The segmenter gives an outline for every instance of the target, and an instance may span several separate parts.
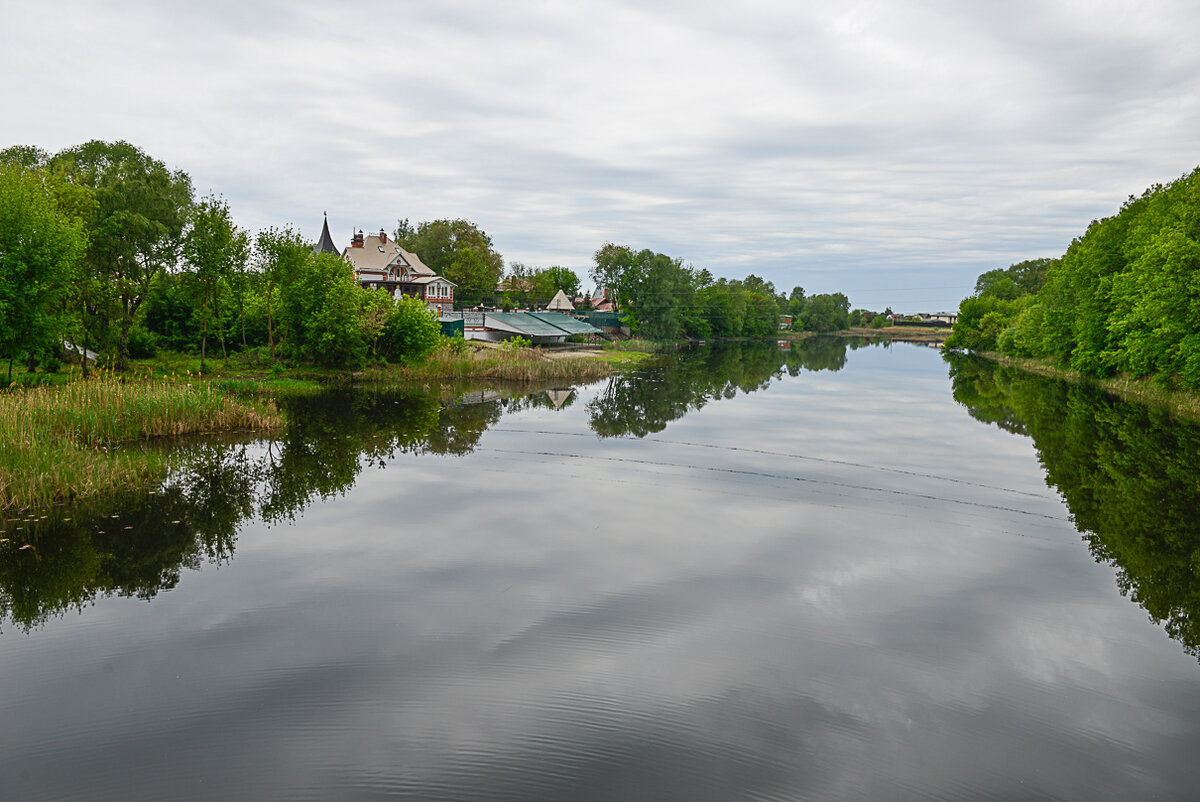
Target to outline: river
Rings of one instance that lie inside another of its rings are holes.
[[[577,387],[458,387],[336,392],[284,399],[293,423],[274,439],[220,438],[173,445],[178,467],[163,486],[5,522],[0,547],[0,800],[275,800],[1192,799],[1200,785],[1200,631],[1192,608],[1200,609],[1200,429],[1091,390],[908,344],[818,338],[786,348],[770,344],[698,349],[627,375]]]

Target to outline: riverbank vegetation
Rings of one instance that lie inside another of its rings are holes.
[[[428,377],[440,366],[456,377],[477,369],[443,357],[417,369],[441,347],[440,327],[419,298],[400,298],[362,287],[348,264],[336,254],[320,253],[294,227],[267,227],[254,236],[237,226],[228,203],[217,194],[194,199],[191,178],[126,142],[92,141],[51,154],[34,147],[16,146],[0,151],[0,345],[6,385],[49,383],[67,360],[86,376],[97,360],[125,372],[159,356],[188,355],[198,363],[192,372],[211,375],[216,358],[227,368],[231,361],[353,373],[393,364]],[[636,336],[652,340],[769,337],[779,332],[781,315],[791,315],[797,330],[826,331],[845,329],[849,319],[848,300],[841,294],[807,296],[799,286],[786,296],[755,275],[742,280],[720,279],[664,255],[605,244],[596,254],[595,279],[612,294],[622,321]],[[488,235],[468,220],[438,220],[415,225],[399,220],[395,240],[455,284],[458,306],[544,304],[555,291],[579,292],[578,278],[567,268],[512,265],[509,276]],[[566,367],[535,358],[507,356],[485,371],[511,376],[565,371]],[[575,371],[584,379],[599,369],[593,361]]]
[[[273,404],[240,400],[207,383],[150,381],[126,382],[110,375],[57,387],[41,387],[0,394],[0,494],[0,510],[21,509],[128,488],[164,476],[168,465],[156,451],[123,447],[129,443],[158,437],[235,430],[264,430],[280,426],[283,420]]]
[[[816,332],[829,332],[847,329],[852,319],[848,298],[842,293],[807,295],[803,287],[794,287],[790,294],[778,293],[772,283],[752,274],[741,280],[715,277],[707,270],[684,264],[683,260],[647,250],[636,251],[630,247],[607,243],[595,252],[590,277],[608,292],[607,299],[617,307],[623,323],[637,336],[661,342],[682,337],[705,340],[774,337],[781,329]]]
[[[947,346],[1037,360],[1088,378],[1155,384],[1166,390],[1200,391],[1200,168],[1169,184],[1152,186],[1139,197],[1131,197],[1114,216],[1096,221],[1057,259],[1037,259],[982,274],[973,295],[962,302],[957,323]]]

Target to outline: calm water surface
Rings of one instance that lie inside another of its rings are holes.
[[[295,424],[273,441],[210,441],[179,446],[180,471],[162,487],[76,509],[7,521],[0,550],[0,800],[331,799],[1187,799],[1200,787],[1200,665],[1197,661],[1200,545],[1197,429],[1088,391],[903,344],[887,347],[837,341],[699,351],[641,373],[574,388],[460,388],[341,394],[289,400]]]

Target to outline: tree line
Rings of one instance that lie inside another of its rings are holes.
[[[0,358],[7,361],[10,382],[14,360],[55,370],[65,343],[70,343],[86,374],[88,351],[107,355],[122,369],[131,358],[152,356],[159,347],[200,354],[202,369],[212,347],[223,352],[261,348],[274,358],[294,359],[337,368],[356,367],[372,359],[417,360],[439,344],[440,328],[418,299],[405,298],[394,304],[388,295],[361,289],[347,263],[332,254],[314,254],[312,245],[291,228],[269,228],[252,237],[235,223],[226,200],[214,194],[196,200],[190,178],[126,142],[93,141],[52,154],[22,145],[0,151]]]
[[[781,315],[792,316],[788,329],[825,332],[847,329],[852,319],[848,298],[842,293],[807,295],[802,287],[794,287],[790,294],[778,293],[772,283],[752,274],[742,280],[713,277],[710,271],[683,264],[683,260],[648,250],[636,251],[630,247],[607,243],[595,252],[589,277],[608,292],[624,322],[636,334],[658,341],[686,337],[699,339],[720,338],[756,338],[773,336],[781,327]]]
[[[1088,376],[1109,377],[1119,374],[1154,377],[1166,385],[1200,389],[1200,172],[1199,168],[1166,185],[1154,185],[1138,197],[1130,197],[1115,216],[1092,222],[1085,233],[1073,241],[1062,258],[1033,260],[981,274],[971,297],[963,300],[948,346],[1048,359]]]
[[[29,369],[57,370],[66,343],[86,375],[89,351],[101,354],[120,368],[163,349],[199,354],[202,372],[211,353],[247,352],[272,360],[297,360],[334,368],[354,368],[374,360],[417,361],[439,344],[440,329],[417,298],[392,302],[388,295],[360,288],[349,265],[337,255],[313,253],[312,245],[291,227],[269,227],[254,235],[235,224],[228,202],[215,193],[196,199],[190,177],[127,142],[92,141],[54,153],[23,145],[0,150],[0,359],[7,362],[8,382],[18,359]],[[799,286],[786,296],[756,275],[740,280],[718,279],[666,255],[607,244],[597,251],[591,277],[612,293],[629,327],[650,339],[766,337],[779,330],[780,314],[791,314],[796,329],[830,331],[847,327],[851,318],[847,299],[841,293],[807,296]],[[578,275],[566,268],[513,265],[505,282],[504,261],[488,235],[468,220],[398,221],[394,239],[456,285],[456,306],[544,306],[560,289],[572,297],[580,292]]]

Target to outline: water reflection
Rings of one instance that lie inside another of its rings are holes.
[[[397,453],[464,455],[473,450],[484,430],[499,420],[506,406],[515,409],[538,405],[561,408],[568,399],[539,390],[512,399],[497,390],[449,392],[445,397],[422,388],[373,393],[342,391],[280,399],[291,423],[277,439],[217,438],[170,444],[174,467],[169,479],[156,490],[127,493],[71,507],[23,515],[5,523],[0,544],[0,619],[27,631],[68,610],[83,608],[100,596],[130,596],[147,599],[176,586],[184,569],[227,560],[233,555],[240,523],[255,515],[269,523],[295,518],[308,504],[347,492],[365,468],[379,466]]]
[[[295,519],[309,504],[346,493],[366,468],[382,468],[398,453],[466,456],[474,451],[483,433],[506,415],[530,409],[567,410],[577,401],[575,388],[460,384],[432,389],[425,387],[376,392],[345,390],[281,398],[290,424],[277,439],[219,438],[168,444],[175,467],[169,480],[157,490],[123,494],[82,505],[23,515],[5,524],[0,545],[0,622],[10,622],[26,632],[70,610],[81,610],[100,596],[131,596],[148,600],[178,584],[183,570],[232,558],[241,522],[255,516],[270,524]],[[613,377],[587,408],[591,427],[598,436],[646,435],[714,400],[763,389],[785,373],[842,369],[848,349],[863,348],[867,340],[830,338],[810,341],[805,347],[786,351],[769,342],[705,349],[636,374]]]
[[[795,348],[781,348],[774,342],[753,342],[716,346],[699,351],[689,356],[638,372],[611,377],[598,397],[589,403],[590,426],[600,437],[645,436],[662,431],[667,424],[715,400],[733,398],[739,391],[746,393],[764,389],[784,375],[797,376],[803,371],[839,371],[845,366],[847,350],[857,350],[873,342],[864,338],[818,337],[804,341]]]
[[[1192,655],[1200,655],[1200,476],[1195,469],[1200,455],[1200,427],[1171,418],[1165,411],[1129,404],[1088,386],[1043,378],[978,359],[948,355],[955,398],[980,420],[1032,438],[1046,472],[1046,482],[1062,494],[1095,559],[1115,567],[1120,591],[1138,604]]]

